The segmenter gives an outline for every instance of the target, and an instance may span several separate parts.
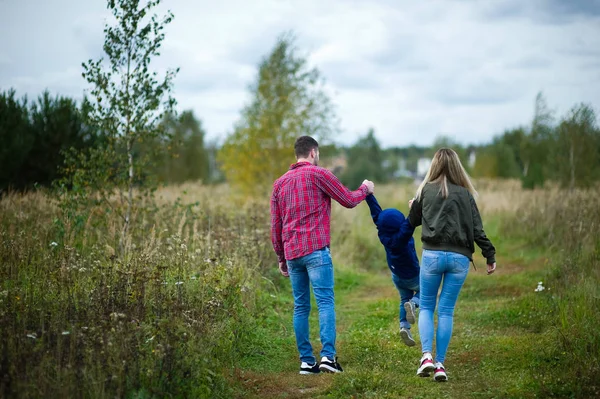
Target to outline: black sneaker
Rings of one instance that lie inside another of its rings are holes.
[[[315,374],[319,374],[320,372],[319,366],[316,362],[312,365],[309,364],[305,362],[301,362],[300,370],[299,374],[306,375]]]
[[[337,361],[337,356],[334,361],[332,360],[327,357],[322,357],[319,367],[322,372],[331,373],[338,373],[343,372],[343,370],[341,366]]]

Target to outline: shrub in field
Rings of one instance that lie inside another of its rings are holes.
[[[550,349],[558,359],[564,359],[564,364],[552,367],[552,372],[558,377],[554,384],[550,384],[542,388],[549,394],[589,397],[600,394],[600,386],[597,377],[600,372],[600,331],[597,327],[600,322],[600,191],[596,189],[569,192],[550,190],[542,193],[520,208],[516,215],[507,219],[504,228],[506,234],[524,239],[531,245],[546,249],[551,260],[548,272],[548,280],[536,289],[540,294],[539,303],[544,306],[538,313],[555,333],[559,345]],[[545,285],[552,288],[550,292],[541,288]]]
[[[112,245],[120,239],[117,216],[102,217],[93,211],[80,234],[72,234],[73,226],[59,226],[53,222],[60,211],[39,193],[28,196],[7,196],[0,203],[0,335],[0,396],[41,397],[109,397],[135,395],[146,397],[180,396],[207,397],[224,395],[232,389],[224,370],[231,369],[237,352],[242,351],[251,331],[252,318],[263,289],[259,271],[274,261],[268,238],[268,216],[253,207],[232,208],[209,200],[185,206],[179,202],[155,205],[154,211],[137,215],[143,221],[129,234],[127,257],[116,257]]]

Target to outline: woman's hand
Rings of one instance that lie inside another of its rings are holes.
[[[492,263],[494,264],[488,264],[487,267],[487,274],[489,275],[493,274],[496,269],[496,262]]]
[[[415,200],[415,198],[411,198],[413,199],[409,200],[408,205],[409,203],[409,209],[411,209],[412,205]]]

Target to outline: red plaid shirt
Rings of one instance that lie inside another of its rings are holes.
[[[361,185],[357,191],[349,191],[333,173],[324,168],[312,165],[308,162],[300,162],[290,166],[290,170],[274,182],[271,200],[271,237],[274,249],[280,262],[301,257],[330,245],[330,227],[331,197],[346,208],[353,208],[366,198],[368,191],[367,186]]]

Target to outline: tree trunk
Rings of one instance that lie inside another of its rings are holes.
[[[125,218],[120,240],[120,248],[121,256],[125,256],[126,244],[126,240],[130,225],[133,201],[133,183],[134,179],[133,154],[132,152],[134,139],[135,137],[131,131],[131,114],[129,96],[129,90],[131,74],[131,42],[130,40],[128,50],[126,88],[127,97],[126,102],[128,109],[126,117],[125,136],[127,143],[126,143],[128,163],[128,175],[127,184],[128,192]]]
[[[132,151],[133,145],[131,139],[128,139],[127,144],[128,170],[128,181],[127,186],[128,190],[126,210],[125,218],[124,222],[121,236],[120,245],[121,253],[124,255],[127,236],[129,230],[131,218],[133,203],[133,195],[134,173],[133,156]]]
[[[575,186],[575,174],[574,153],[574,144],[572,140],[571,139],[570,151],[569,155],[570,171],[570,191],[573,191]]]

